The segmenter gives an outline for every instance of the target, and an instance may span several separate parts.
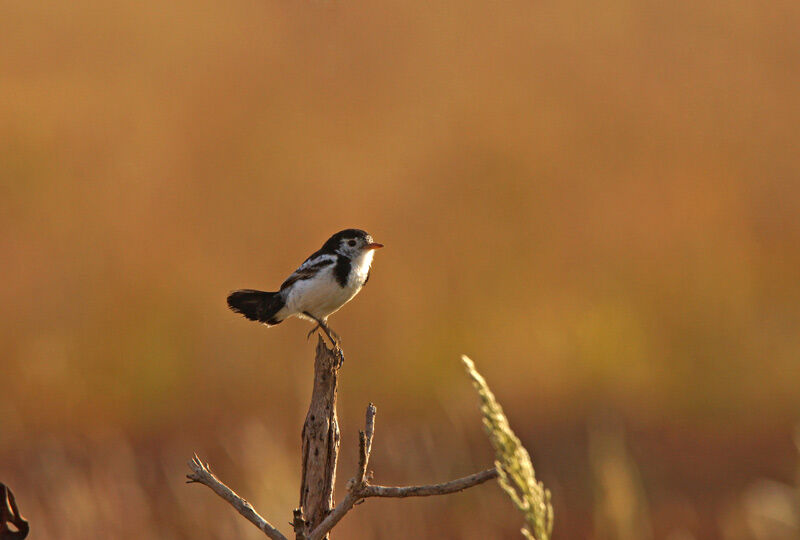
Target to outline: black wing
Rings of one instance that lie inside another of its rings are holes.
[[[280,289],[281,291],[289,287],[296,282],[300,280],[305,280],[313,278],[318,272],[327,267],[334,264],[335,257],[326,255],[316,256],[312,255],[292,274],[282,283]]]

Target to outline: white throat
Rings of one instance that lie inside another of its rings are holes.
[[[353,260],[353,271],[359,276],[363,275],[365,277],[369,270],[374,256],[374,250],[368,250],[363,253]]]

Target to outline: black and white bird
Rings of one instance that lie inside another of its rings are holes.
[[[243,315],[248,319],[272,326],[279,324],[289,317],[295,316],[313,321],[317,325],[309,332],[309,336],[318,328],[322,329],[333,343],[339,345],[338,336],[327,326],[327,319],[353,298],[369,280],[374,251],[384,245],[374,242],[369,234],[359,229],[346,229],[331,236],[320,249],[308,257],[282,284],[278,292],[267,292],[248,289],[235,291],[228,296],[227,302],[230,309]]]

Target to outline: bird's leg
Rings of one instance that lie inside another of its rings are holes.
[[[342,366],[344,362],[344,354],[341,345],[341,338],[326,324],[325,319],[321,320],[307,312],[303,313],[316,322],[316,326],[309,332],[308,336],[318,329],[321,329],[327,336],[335,348],[339,359],[339,363],[338,367]]]
[[[325,333],[332,343],[337,349],[341,351],[341,340],[339,336],[324,322],[320,321],[318,325],[321,330]]]
[[[340,345],[341,343],[341,338],[328,326],[324,320],[319,319],[307,312],[304,312],[304,316],[305,315],[312,319],[317,323],[315,327],[309,332],[308,337],[313,334],[313,332],[320,328],[326,335],[334,346],[339,349],[341,349]]]
[[[319,327],[324,331],[333,344],[336,350],[336,354],[338,355],[339,359],[338,367],[341,368],[344,362],[344,355],[343,350],[341,347],[341,340],[340,336],[327,325],[325,321],[319,322]]]
[[[324,322],[322,326],[328,336],[329,337],[333,337],[338,348],[341,344],[341,340],[342,341],[339,335],[331,328],[326,324]]]

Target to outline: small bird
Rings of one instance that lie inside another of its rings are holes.
[[[324,331],[333,344],[339,346],[340,338],[327,326],[327,319],[353,298],[369,280],[374,251],[384,245],[374,242],[369,234],[359,229],[346,229],[331,236],[320,249],[308,257],[282,284],[278,292],[269,292],[247,289],[235,291],[228,296],[227,302],[230,309],[243,315],[248,319],[272,326],[279,324],[287,318],[293,316],[310,320],[317,323],[308,334],[309,338],[318,327]]]

